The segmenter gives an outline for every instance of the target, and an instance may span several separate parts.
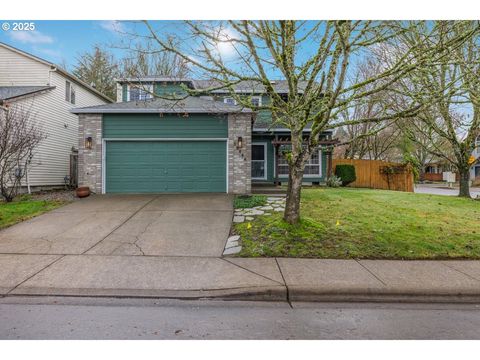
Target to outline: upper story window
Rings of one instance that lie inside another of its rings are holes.
[[[224,99],[224,103],[230,105],[237,105],[237,103],[235,99],[231,97],[225,97]]]
[[[144,101],[153,98],[153,85],[143,85],[141,86],[130,86],[129,89],[129,101]]]
[[[262,100],[261,96],[254,96],[251,98],[251,102],[253,106],[258,107],[262,106]]]
[[[71,83],[70,81],[66,81],[65,86],[65,100],[71,103],[71,104],[75,104],[76,100],[76,95],[75,88]]]

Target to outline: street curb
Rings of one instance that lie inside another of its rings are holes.
[[[71,289],[45,288],[18,288],[3,296],[11,296],[62,296],[94,297],[137,298],[161,298],[191,300],[198,299],[219,299],[230,300],[253,301],[287,301],[287,292],[286,287],[282,285],[277,286],[257,287],[251,287],[227,289],[191,290],[181,290],[153,289],[149,290],[141,289]]]
[[[410,303],[480,303],[480,290],[460,292],[423,291],[423,292],[412,291],[408,293],[392,290],[358,292],[358,290],[341,292],[329,290],[313,289],[301,289],[289,288],[287,297],[287,287],[279,285],[270,287],[259,287],[228,289],[202,290],[149,290],[139,289],[135,290],[129,289],[70,289],[36,288],[17,289],[0,297],[34,296],[85,297],[140,298],[148,298],[188,300],[213,299],[219,300],[285,302],[337,302]]]
[[[393,289],[380,291],[371,291],[359,292],[357,288],[353,291],[339,291],[315,289],[301,289],[289,288],[289,300],[292,302],[391,302],[414,303],[480,303],[480,289],[470,289],[462,292],[456,291],[449,292],[436,290],[408,291],[401,291]]]

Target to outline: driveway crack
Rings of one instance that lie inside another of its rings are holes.
[[[89,251],[99,244],[111,235],[137,214],[148,205],[159,197],[159,195],[157,195],[147,202],[126,219],[120,224],[117,226],[110,232],[104,237],[87,249],[81,254],[83,254],[87,253]]]

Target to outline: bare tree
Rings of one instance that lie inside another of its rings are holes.
[[[182,79],[188,76],[190,70],[186,61],[176,54],[166,51],[155,49],[149,41],[145,43],[138,43],[132,48],[128,50],[126,55],[121,61],[121,72],[123,77],[138,78],[151,75],[166,76]],[[173,42],[171,46],[175,46]]]
[[[428,50],[432,46],[445,47],[454,39],[464,37],[465,41],[458,42],[443,56],[429,66],[418,67],[402,80],[401,94],[404,98],[423,102],[425,106],[416,118],[424,125],[413,123],[417,134],[411,139],[422,139],[424,150],[428,147],[429,152],[451,164],[460,173],[460,186],[459,197],[470,197],[469,182],[470,157],[475,147],[475,139],[480,133],[480,34],[479,30],[480,22],[476,21],[437,21],[430,26],[426,24],[420,27],[416,27],[414,31],[403,33],[400,46],[393,51],[389,51],[383,59],[387,61],[398,54],[403,47],[409,47],[414,50],[412,54],[415,59],[421,56],[424,50]],[[418,137],[418,133],[422,133],[422,137]],[[417,144],[422,145],[418,140]]]
[[[402,49],[402,53],[391,65],[382,67],[379,73],[363,81],[350,80],[348,76],[359,56],[366,55],[373,46],[384,43],[395,44],[402,33],[414,31],[421,23],[401,22],[394,23],[374,21],[240,21],[218,22],[195,22],[189,21],[185,23],[185,39],[178,38],[174,47],[170,40],[172,35],[156,31],[149,22],[145,22],[150,32],[150,37],[161,49],[175,54],[205,76],[214,80],[214,86],[207,90],[225,89],[242,106],[256,110],[270,111],[275,122],[291,130],[291,151],[286,154],[289,170],[287,197],[284,218],[290,224],[298,223],[300,215],[300,198],[304,168],[313,151],[318,148],[322,132],[339,127],[370,122],[378,122],[414,116],[422,104],[413,98],[407,109],[397,112],[386,109],[381,115],[366,118],[341,120],[340,113],[356,105],[376,93],[388,91],[398,81],[419,66],[424,66],[437,61],[457,43],[464,40],[463,36],[453,37],[440,46],[432,43],[421,44],[422,52],[417,51],[420,44],[415,43]],[[272,101],[260,106],[253,105],[250,97],[235,93],[234,85],[246,82],[253,83],[252,88],[261,86]],[[287,97],[277,93],[270,77],[272,73],[279,73],[287,82]],[[234,59],[227,58],[221,50],[231,46]],[[306,141],[303,135],[306,126],[311,126],[310,136]],[[416,61],[411,61],[414,53]]]
[[[14,199],[18,192],[22,180],[26,173],[28,165],[34,155],[34,151],[39,144],[45,137],[44,133],[35,123],[34,118],[30,112],[19,106],[13,106],[11,107],[0,107],[0,192],[5,201],[10,202]]]

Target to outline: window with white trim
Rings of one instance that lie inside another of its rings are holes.
[[[134,85],[130,85],[129,90],[129,101],[143,101],[154,98],[153,97],[153,84],[149,84],[151,85],[140,85],[136,86]]]
[[[66,81],[65,84],[65,100],[69,102],[70,102],[70,95],[71,95],[70,93],[71,85],[70,81]]]
[[[304,169],[304,177],[317,177],[321,176],[321,150],[313,152],[310,158],[307,162]],[[277,158],[278,164],[278,176],[288,176],[289,171],[289,167],[287,162],[285,158],[282,154],[282,151],[288,150],[288,147],[282,145],[279,149],[280,153]]]
[[[225,97],[224,99],[224,103],[230,105],[237,105],[237,103],[235,99],[231,97]]]
[[[76,100],[76,93],[75,88],[71,82],[67,80],[65,82],[65,99],[66,101],[72,103],[70,104],[75,104]]]

